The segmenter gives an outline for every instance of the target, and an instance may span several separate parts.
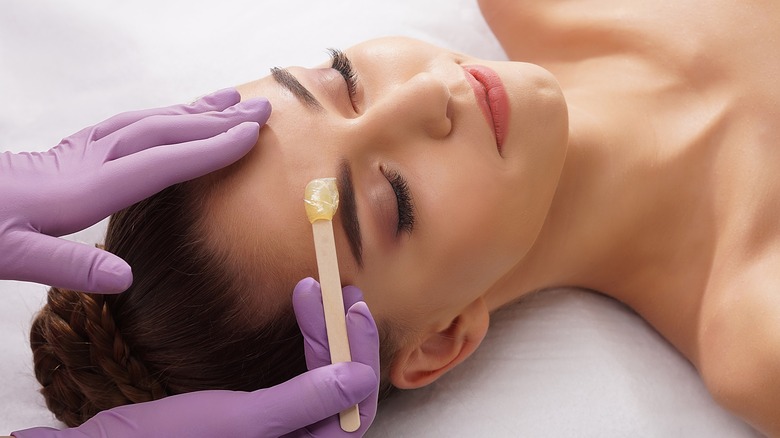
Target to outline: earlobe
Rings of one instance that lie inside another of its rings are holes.
[[[390,370],[390,380],[394,386],[403,389],[412,389],[426,386],[437,379],[471,355],[481,343],[487,331],[489,324],[489,313],[483,299],[478,298],[462,311],[442,330],[435,330],[427,334],[416,343],[398,351]]]

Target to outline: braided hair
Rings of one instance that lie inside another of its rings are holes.
[[[46,304],[34,320],[30,335],[35,374],[48,407],[57,418],[69,426],[79,425],[100,411],[124,404],[148,401],[175,394],[206,389],[253,390],[282,383],[306,370],[302,338],[290,306],[266,315],[254,313],[246,306],[247,294],[291,294],[292,286],[269,279],[262,284],[246,285],[226,267],[226,262],[202,241],[198,226],[203,214],[204,185],[191,182],[171,187],[112,216],[106,236],[105,249],[125,259],[133,267],[134,283],[130,289],[118,295],[97,295],[55,288],[49,289]]]
[[[69,425],[79,425],[106,407],[153,400],[167,395],[166,389],[150,375],[145,366],[132,356],[130,349],[115,324],[103,296],[87,294],[53,288],[48,295],[47,305],[38,316],[31,332],[31,342],[34,347],[35,376],[43,386],[42,391],[48,406],[58,419]],[[56,340],[49,344],[48,339]]]

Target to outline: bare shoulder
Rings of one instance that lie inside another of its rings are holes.
[[[686,40],[669,36],[682,29],[690,29],[690,23],[680,23],[681,17],[690,16],[684,9],[687,2],[675,2],[664,8],[658,8],[654,2],[609,0],[584,0],[576,1],[554,0],[478,0],[484,17],[511,60],[534,62],[544,66],[561,62],[576,62],[586,58],[590,59],[631,52],[636,55],[640,52],[635,49],[656,46],[658,42],[648,43],[648,39],[655,39],[660,36],[677,41],[672,47]],[[666,46],[668,41],[661,41],[661,45]]]
[[[581,0],[577,1],[555,0],[479,0],[479,6],[487,22],[511,59],[540,63],[559,60],[549,58],[564,57],[569,61],[588,57],[632,51],[636,54],[659,47],[663,49],[662,53],[672,50],[676,55],[697,57],[697,53],[703,46],[710,50],[714,44],[721,47],[724,53],[733,52],[735,46],[745,48],[747,40],[754,43],[748,47],[760,46],[767,34],[780,35],[776,23],[780,16],[780,2],[772,0],[757,0],[749,2],[735,2],[727,0],[688,0],[666,3],[661,7],[657,3],[638,0]],[[776,38],[771,38],[772,44],[776,44]]]
[[[514,60],[528,60],[533,58],[533,50],[528,50],[533,47],[542,47],[551,48],[549,38],[550,31],[554,29],[558,32],[563,30],[561,24],[555,22],[555,10],[563,6],[567,2],[559,0],[541,1],[517,0],[478,0],[479,6],[484,18],[510,58]]]
[[[712,283],[703,299],[699,325],[697,366],[710,392],[722,405],[746,419],[763,432],[773,436],[780,436],[780,364],[780,245],[775,237],[770,244],[745,258],[739,257],[732,263],[725,262],[714,265],[720,272],[713,273]]]

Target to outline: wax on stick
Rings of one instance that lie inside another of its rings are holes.
[[[331,363],[351,361],[351,356],[347,334],[345,315],[332,221],[338,206],[339,197],[335,178],[319,178],[311,181],[306,185],[304,200],[307,215],[312,225],[319,277],[321,287],[327,334],[331,358]],[[341,428],[348,432],[352,432],[360,428],[360,418],[357,404],[341,412],[339,416]]]

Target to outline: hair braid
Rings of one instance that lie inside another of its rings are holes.
[[[133,357],[114,321],[103,296],[52,288],[48,292],[47,304],[35,319],[31,332],[31,340],[36,376],[43,386],[41,390],[49,408],[59,420],[70,426],[81,424],[99,411],[123,404],[141,402],[164,397],[166,393],[165,389],[151,377],[141,362]]]

